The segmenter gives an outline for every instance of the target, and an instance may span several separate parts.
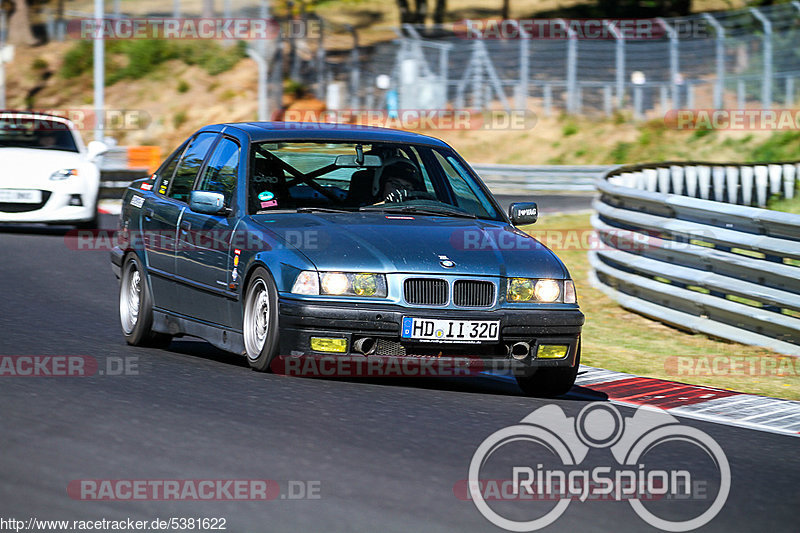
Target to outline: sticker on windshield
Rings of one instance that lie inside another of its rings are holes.
[[[130,201],[130,205],[137,208],[141,208],[145,200],[143,196],[134,195]]]
[[[269,201],[262,201],[260,204],[261,208],[265,208],[277,206],[277,200],[271,200]]]
[[[259,192],[258,199],[265,202],[268,201],[272,200],[274,198],[274,194],[269,191],[265,191],[260,193]]]

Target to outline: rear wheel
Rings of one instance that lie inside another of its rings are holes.
[[[157,346],[164,347],[170,343],[172,337],[166,334],[154,332],[152,328],[153,318],[151,297],[146,274],[138,257],[134,253],[129,253],[124,260],[121,274],[119,298],[119,309],[121,326],[127,343],[136,346]]]
[[[534,370],[532,374],[516,376],[516,380],[521,390],[528,396],[547,397],[547,398],[561,396],[569,392],[574,384],[580,364],[581,348],[581,343],[579,338],[574,366],[568,367],[541,367]]]
[[[243,312],[243,333],[246,352],[249,365],[255,370],[266,372],[270,370],[270,364],[277,353],[278,347],[278,308],[277,289],[272,278],[266,269],[259,267],[253,272],[247,287]]]

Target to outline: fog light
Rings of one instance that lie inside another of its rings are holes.
[[[83,204],[82,199],[80,194],[72,194],[69,199],[68,204],[70,206],[83,206]]]
[[[347,349],[347,339],[333,338],[311,337],[310,344],[311,349],[315,351],[323,352],[346,353]]]
[[[567,355],[569,347],[568,345],[553,345],[543,344],[538,346],[537,354],[537,358],[550,359],[556,359],[565,357]]]

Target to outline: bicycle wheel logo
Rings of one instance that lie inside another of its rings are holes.
[[[631,417],[623,417],[617,408],[608,403],[597,402],[586,405],[576,417],[567,417],[559,406],[549,405],[536,410],[515,425],[498,430],[481,443],[472,457],[467,480],[469,497],[484,517],[497,526],[509,531],[522,532],[536,531],[553,523],[565,512],[573,500],[600,499],[612,501],[627,501],[635,513],[648,524],[666,531],[677,532],[689,531],[706,524],[716,516],[725,504],[730,490],[731,474],[727,458],[718,443],[703,431],[683,424],[663,410],[647,406],[639,407]],[[511,470],[503,481],[512,488],[503,494],[515,500],[528,493],[533,500],[548,502],[549,507],[539,515],[523,519],[495,507],[485,489],[487,485],[498,480],[483,472],[490,461],[503,463],[502,471]],[[710,466],[702,471],[713,471],[715,496],[704,495],[702,502],[694,501],[693,490],[700,483],[687,468],[654,468],[647,463],[660,454],[674,453],[677,448],[682,455],[688,448]],[[677,519],[674,507],[665,513],[661,505],[690,500],[693,506],[682,508],[685,515]],[[597,465],[596,456],[610,453],[613,460],[607,465]],[[595,456],[594,466],[586,468],[581,464],[591,451]],[[547,467],[540,463],[544,455],[552,461]],[[519,465],[510,449],[523,457]],[[527,452],[520,455],[519,446],[524,446]]]

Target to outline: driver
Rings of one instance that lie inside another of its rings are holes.
[[[401,160],[392,162],[383,168],[379,182],[378,203],[401,202],[408,198],[414,191],[425,191],[424,186],[415,166],[411,162]]]

